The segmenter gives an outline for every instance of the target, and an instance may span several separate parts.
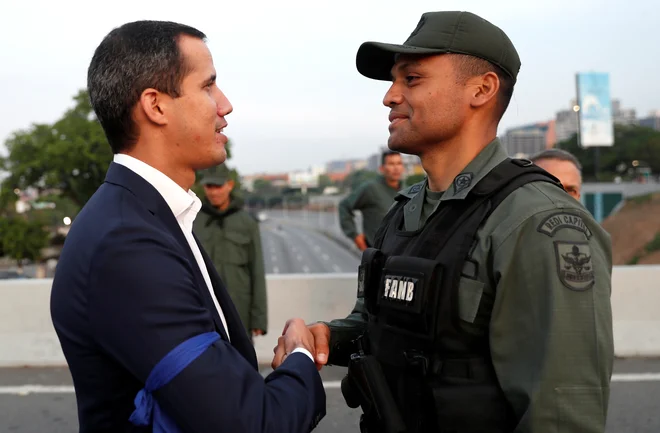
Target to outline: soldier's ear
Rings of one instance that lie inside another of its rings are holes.
[[[492,101],[496,102],[496,98],[500,85],[499,79],[496,73],[492,72],[489,72],[485,74],[470,80],[470,89],[471,103],[472,107],[480,107]]]

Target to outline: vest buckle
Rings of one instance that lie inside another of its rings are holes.
[[[409,367],[414,370],[418,370],[422,376],[426,376],[428,372],[430,363],[429,358],[422,353],[418,351],[414,350],[404,351],[403,354],[407,362]]]

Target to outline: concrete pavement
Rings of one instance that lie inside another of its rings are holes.
[[[300,224],[290,220],[280,220],[270,219],[260,224],[262,243],[266,273],[280,274],[299,273],[331,273],[356,272],[360,261],[358,256],[325,234],[318,230]]]
[[[38,432],[61,433],[70,433],[78,431],[75,397],[68,369],[63,368],[52,368],[48,369],[0,369],[0,432]],[[660,433],[660,412],[657,405],[660,400],[660,359],[638,360],[616,360],[613,379],[608,421],[606,433]],[[343,433],[358,432],[357,423],[360,411],[349,409],[345,404],[339,388],[339,382],[345,373],[345,368],[325,368],[322,372],[327,394],[327,415],[314,431],[320,433]],[[264,368],[261,374],[265,375],[271,370]]]

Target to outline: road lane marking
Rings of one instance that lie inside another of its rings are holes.
[[[656,381],[660,381],[660,373],[629,373],[625,374],[612,374],[612,382],[639,382]]]
[[[52,385],[21,385],[19,386],[0,386],[0,395],[19,395],[23,396],[31,394],[69,394],[74,393],[74,386]],[[651,382],[660,381],[660,373],[627,373],[625,374],[614,374],[612,377],[612,382]],[[323,381],[324,387],[328,389],[338,389],[342,386],[340,380]]]
[[[23,385],[21,386],[4,386],[0,387],[0,394],[18,395],[41,394],[49,394],[74,393],[74,386],[55,386],[33,385]]]
[[[334,264],[333,263],[333,268],[335,271],[336,272],[341,272],[341,268],[338,265]]]

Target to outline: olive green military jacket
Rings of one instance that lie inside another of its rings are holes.
[[[392,204],[398,192],[398,190],[389,186],[386,182],[385,178],[381,175],[376,179],[366,182],[358,187],[338,204],[338,210],[341,229],[345,235],[351,239],[355,239],[358,234],[354,218],[354,211],[358,210],[362,213],[363,221],[363,231],[368,245],[373,245],[374,236],[383,218]]]
[[[247,331],[259,328],[265,332],[268,328],[267,313],[267,297],[264,264],[258,223],[249,213],[242,209],[242,201],[233,197],[230,206],[226,211],[218,211],[205,201],[201,210],[194,221],[193,230],[206,251],[221,277]]]
[[[465,263],[459,287],[459,315],[462,326],[471,331],[488,335],[493,364],[500,385],[519,420],[515,433],[601,433],[605,430],[614,354],[611,303],[611,280],[612,262],[610,237],[581,204],[559,188],[546,182],[535,182],[524,185],[509,195],[491,215],[478,231],[469,259]],[[507,156],[498,140],[490,144],[467,166],[438,201],[463,200],[474,185]],[[330,363],[345,365],[349,360],[333,357],[333,350],[343,358],[341,346],[364,331],[366,320],[363,302],[359,299],[351,316],[331,322]],[[404,207],[404,228],[409,231],[419,228],[424,208],[436,209],[426,198],[426,181],[400,193],[410,199]]]

